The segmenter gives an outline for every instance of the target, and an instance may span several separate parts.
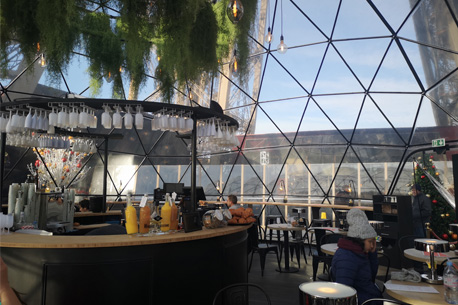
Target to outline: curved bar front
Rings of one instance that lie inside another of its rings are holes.
[[[64,304],[188,304],[196,302],[200,304],[211,304],[214,296],[219,289],[234,283],[247,282],[247,230],[250,226],[229,226],[224,228],[203,230],[189,233],[176,233],[145,237],[125,235],[85,236],[44,236],[21,234],[2,235],[0,240],[1,256],[8,266],[8,273],[11,286],[19,293],[22,300],[29,304],[59,305]]]

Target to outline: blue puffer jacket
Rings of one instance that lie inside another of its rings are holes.
[[[376,253],[364,253],[360,246],[349,240],[343,238],[338,241],[339,248],[336,252],[332,260],[332,272],[335,282],[347,285],[352,287],[357,291],[358,305],[369,299],[383,297],[380,291],[374,283],[378,268],[378,261]]]

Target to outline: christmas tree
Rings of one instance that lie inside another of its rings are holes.
[[[449,231],[449,223],[455,223],[455,211],[447,202],[432,183],[425,173],[426,172],[432,176],[442,185],[440,174],[435,167],[432,154],[429,158],[423,158],[423,163],[420,156],[418,159],[418,163],[416,163],[414,173],[413,184],[419,184],[423,193],[428,197],[429,197],[432,203],[432,214],[430,223],[430,227],[436,235],[442,239],[454,241],[458,239],[458,235]]]

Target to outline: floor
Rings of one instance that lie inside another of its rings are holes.
[[[249,282],[257,284],[265,290],[269,296],[273,305],[299,305],[299,284],[306,282],[312,282],[312,256],[307,257],[308,263],[306,265],[303,256],[301,259],[301,267],[297,273],[281,273],[276,271],[277,265],[275,254],[267,254],[266,264],[263,278],[261,275],[261,270],[260,266],[259,255],[255,253],[251,269],[248,275]],[[258,295],[250,300],[250,304],[267,304]],[[379,270],[379,274],[385,273],[385,266],[380,266]],[[298,267],[296,260],[290,263],[291,266]],[[322,270],[322,264],[320,264],[319,275]],[[284,262],[283,257],[281,262]]]

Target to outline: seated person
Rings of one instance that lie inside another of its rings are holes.
[[[78,205],[79,205],[79,212],[90,212],[90,201],[86,199],[84,199],[80,201]]]
[[[237,197],[234,195],[229,195],[227,201],[227,205],[229,208],[230,209],[237,209],[241,207],[241,205],[239,204],[237,204]]]
[[[375,279],[378,269],[378,260],[376,250],[376,239],[377,234],[369,222],[364,212],[358,209],[352,209],[348,212],[347,221],[349,225],[347,236],[338,241],[338,248],[332,260],[332,276],[335,282],[347,285],[353,287],[357,292],[358,304],[362,304],[366,300],[374,298],[382,298],[382,294],[375,284]]]

